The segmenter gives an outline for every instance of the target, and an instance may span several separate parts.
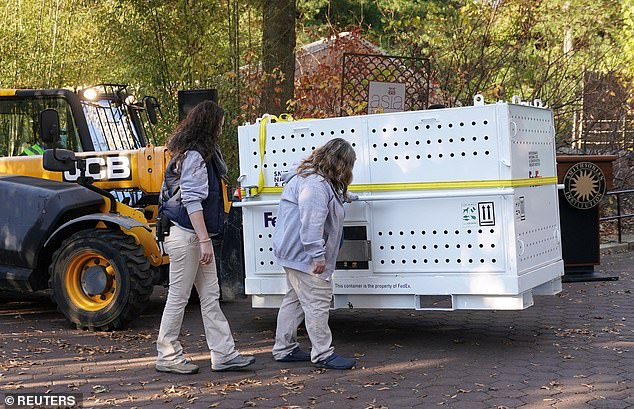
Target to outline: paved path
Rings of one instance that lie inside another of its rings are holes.
[[[536,298],[536,305],[524,311],[504,312],[428,312],[383,310],[333,311],[330,320],[338,353],[359,357],[357,368],[350,371],[320,370],[304,363],[284,364],[273,361],[270,354],[274,334],[276,310],[253,310],[247,300],[222,304],[232,326],[238,347],[242,352],[255,354],[258,360],[251,370],[223,373],[211,373],[197,305],[189,305],[185,320],[182,339],[189,356],[203,367],[199,374],[182,376],[154,372],[155,340],[165,294],[164,289],[156,291],[147,311],[126,332],[94,333],[71,329],[46,297],[15,298],[0,294],[0,390],[2,394],[13,392],[76,392],[84,394],[84,407],[203,408],[415,408],[600,408],[634,408],[634,266],[632,252],[605,256],[599,270],[621,277],[618,281],[564,284],[564,291],[558,296]]]

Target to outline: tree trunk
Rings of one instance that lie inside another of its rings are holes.
[[[266,84],[260,99],[260,114],[267,113],[278,115],[286,111],[286,103],[294,97],[295,46],[296,42],[295,20],[297,11],[296,0],[263,0],[263,24],[262,47],[262,68],[267,77]],[[281,82],[279,75],[269,76],[277,67],[282,75]]]

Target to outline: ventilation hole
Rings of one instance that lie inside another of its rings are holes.
[[[386,128],[382,128],[384,129],[381,131],[386,132]]]
[[[451,143],[453,143],[454,139],[453,141],[453,138],[450,138],[449,141]]]
[[[378,233],[379,236],[382,236],[383,234],[380,230]]]
[[[381,260],[381,262],[380,260],[381,264],[385,264],[385,260]]]
[[[376,129],[372,129],[372,133],[376,133]]]
[[[431,140],[427,140],[426,142],[427,144],[431,144]]]
[[[392,231],[389,231],[388,234],[389,235],[391,236],[393,234]]]
[[[463,136],[461,139],[461,142],[465,142],[465,138]]]
[[[405,128],[403,130],[404,132],[408,132],[406,131],[409,129]]]
[[[390,249],[393,250],[395,249],[395,246],[390,246]]]
[[[491,248],[495,248],[495,244],[491,244]]]
[[[470,250],[472,248],[472,244],[468,244],[467,248],[468,247]]]
[[[463,121],[462,123],[461,121],[460,126],[463,127],[464,125]]]
[[[456,259],[457,263],[461,263],[461,259],[457,259],[457,261]]]
[[[496,263],[496,259],[492,259],[492,263]]]
[[[422,246],[423,250],[426,250],[428,248],[426,247],[428,246],[424,245]]]
[[[450,247],[449,244],[445,244],[445,248],[449,249],[448,248]]]
[[[488,123],[488,121],[486,120],[482,122],[484,123],[482,124],[487,125]]]
[[[484,263],[486,261],[484,259],[480,259],[480,263]]]
[[[472,121],[472,126],[475,126],[476,124],[476,122],[474,121]]]
[[[434,263],[438,264],[440,262],[438,261],[440,260],[436,259],[435,258]]]
[[[419,126],[415,126],[415,130],[419,130]]]
[[[434,249],[438,249],[438,245],[436,243],[433,247]]]
[[[430,129],[430,125],[426,125],[426,129]]]
[[[473,259],[469,259],[468,261],[469,263],[473,263]]]
[[[346,132],[343,130],[341,130],[340,133],[343,134]]]
[[[449,259],[445,259],[445,262],[448,263],[451,261]]]
[[[439,158],[442,158],[443,156],[443,154],[439,154]]]
[[[436,235],[437,233],[437,231],[435,230],[433,230],[432,234]]]
[[[351,133],[355,133],[355,129],[351,129],[350,131]]]
[[[384,246],[382,244],[380,247],[380,250],[384,250]]]
[[[438,127],[436,128],[441,129],[442,127],[442,125],[440,124],[436,126]]]
[[[395,260],[391,260],[391,264],[395,264]]]
[[[454,127],[453,126],[453,124],[449,123],[448,126],[450,128]]]
[[[461,246],[462,245],[458,244],[456,246],[457,249],[461,248]]]
[[[466,154],[465,152],[462,152],[461,155],[462,156],[464,157]]]

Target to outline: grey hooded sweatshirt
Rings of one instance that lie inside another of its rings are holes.
[[[316,276],[325,280],[329,281],[334,271],[336,260],[340,247],[343,232],[344,212],[342,199],[334,191],[331,183],[319,175],[313,174],[306,176],[298,175],[291,172],[284,177],[285,184],[280,201],[273,238],[274,253],[279,265],[312,274],[312,263],[316,261],[325,260],[326,264],[324,272]]]

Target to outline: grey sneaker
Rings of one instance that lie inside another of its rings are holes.
[[[178,374],[194,374],[199,371],[199,367],[187,360],[181,362],[172,364],[156,364],[155,367],[156,371],[161,372],[173,373]]]
[[[255,357],[251,355],[239,355],[231,360],[224,363],[218,364],[212,364],[212,371],[225,371],[238,369],[243,368],[252,364],[256,361]]]

